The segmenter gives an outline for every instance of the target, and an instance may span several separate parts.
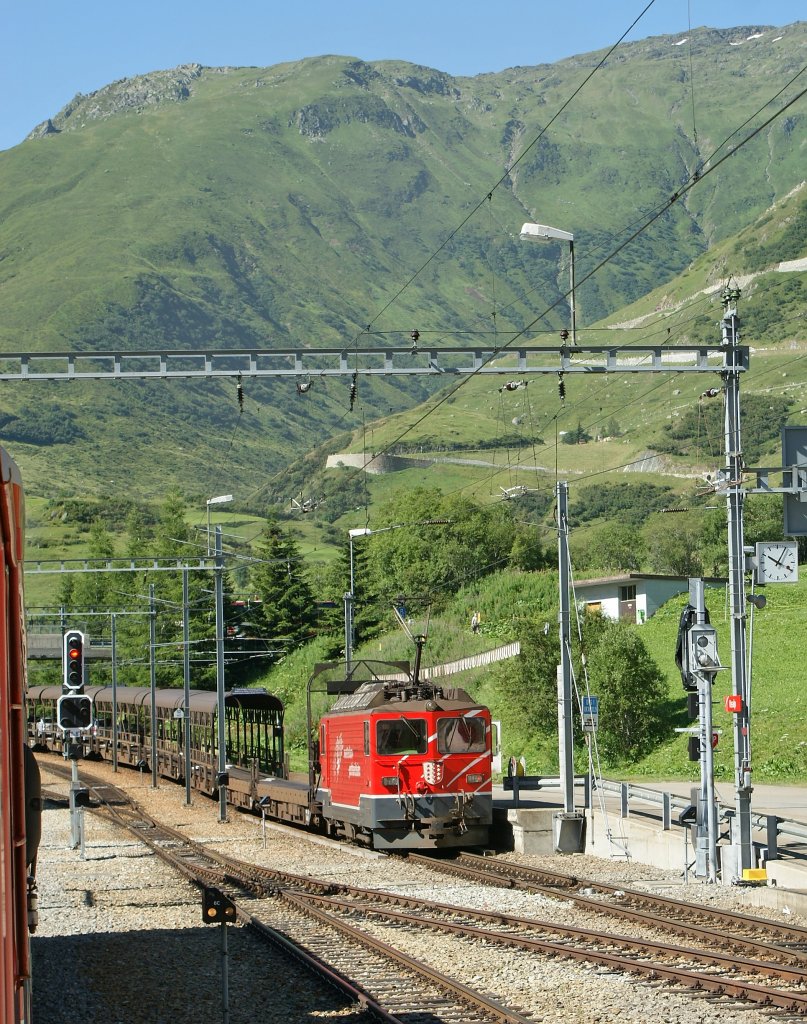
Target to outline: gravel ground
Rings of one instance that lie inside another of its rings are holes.
[[[202,924],[199,890],[164,866],[146,848],[86,813],[85,857],[70,848],[69,812],[52,806],[45,810],[38,872],[40,925],[33,939],[35,1024],[169,1024],[219,1024],[222,1020],[220,973],[221,928]],[[92,764],[87,770],[131,791],[137,802],[158,817],[236,857],[337,881],[429,896],[442,901],[580,925],[580,913],[571,905],[528,894],[464,883],[357,848],[330,846],[268,823],[264,839],[260,819],[231,812],[229,822],[218,822],[218,805],[195,795],[192,808],[184,806],[184,788],[165,783],[152,790],[149,777]],[[428,934],[410,939],[386,924],[367,926],[449,972],[454,966],[468,983],[495,993],[503,1001],[532,1012],[536,1021],[595,1024],[715,1024],[727,1020],[727,1007],[608,971],[487,946],[476,946],[444,935]],[[255,940],[246,929],[229,927],[230,1024],[300,1022],[332,1019],[363,1024],[368,1016],[342,1004],[328,987],[316,983],[291,961]],[[509,854],[509,858],[531,864],[549,863],[582,876],[661,890],[676,897],[731,909],[743,909],[742,893],[721,887],[682,883],[680,875],[633,862],[610,861],[583,855],[561,858]],[[769,1024],[771,1018],[752,1008],[744,1011],[743,1024]],[[68,785],[42,768],[46,788],[66,794]],[[627,930],[615,923],[612,932]]]

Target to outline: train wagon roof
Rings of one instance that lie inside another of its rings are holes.
[[[239,707],[249,710],[283,711],[283,705],[279,698],[265,690],[256,688],[242,688],[225,692],[225,706],[230,707]],[[207,712],[212,713],[217,709],[218,699],[216,691],[193,691],[191,694],[190,711]],[[182,705],[182,691],[162,691],[166,692],[176,692],[179,696],[178,706]]]
[[[261,688],[240,688],[225,692],[225,704],[230,707],[236,706],[251,710],[283,711],[283,705],[279,698]],[[149,687],[117,687],[117,702],[119,706],[151,707],[151,692]],[[217,692],[192,690],[190,696],[190,711],[213,712],[217,709]],[[155,690],[155,706],[159,708],[180,708],[184,702],[183,689],[172,688]],[[29,701],[55,700],[62,695],[62,686],[31,687],[28,692]],[[111,705],[113,697],[112,687],[85,687],[84,691],[93,701]]]
[[[30,686],[27,691],[27,700],[36,702],[44,700],[54,700],[61,696],[64,692],[61,685],[51,685],[43,686]],[[103,688],[99,687],[85,687],[83,692],[92,697]]]

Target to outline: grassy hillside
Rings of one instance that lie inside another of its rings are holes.
[[[795,585],[769,585],[764,589],[768,607],[755,613],[752,640],[752,772],[756,782],[807,782],[807,743],[800,728],[803,611],[807,600],[807,581],[803,579]],[[552,573],[506,574],[487,578],[471,590],[460,593],[443,615],[431,620],[423,664],[439,664],[505,643],[514,636],[513,619],[529,618],[541,625],[547,621],[554,636],[557,630],[556,576]],[[620,773],[641,779],[699,779],[699,765],[687,760],[687,737],[673,730],[691,725],[686,715],[685,695],[674,659],[678,621],[687,596],[683,594],[666,605],[637,630],[653,659],[667,678],[668,695],[665,714],[667,739],[649,756]],[[502,720],[505,755],[525,756],[530,774],[557,774],[557,739],[539,740],[525,732],[517,712],[504,703],[497,683],[502,665],[452,676],[452,683],[464,686]],[[302,751],[305,719],[305,682],[321,654],[315,646],[296,653],[266,677],[265,684],[283,695],[290,706],[288,717],[293,748]],[[724,697],[731,692],[731,671],[719,672],[714,686],[713,723],[722,733],[714,758],[716,782],[727,800],[733,783],[733,719],[723,708]],[[723,589],[706,588],[706,603],[717,631],[721,663],[731,665],[730,640]],[[412,646],[400,631],[394,631],[357,652],[358,657],[412,660]],[[470,612],[475,606],[482,610],[482,633],[474,636],[469,629]],[[575,758],[580,771],[586,770],[585,747],[579,742]]]
[[[804,609],[807,602],[807,582],[802,578],[797,584],[775,585],[757,589],[767,597],[767,607],[754,613],[751,684],[752,772],[757,782],[804,782],[807,777],[807,744],[801,730],[801,670]],[[649,621],[642,636],[657,662],[665,668],[670,682],[670,695],[683,704],[681,682],[672,658],[682,602],[671,602]],[[715,757],[715,778],[730,785],[733,778],[733,716],[723,710],[724,697],[731,692],[731,672],[718,673],[714,686],[714,725],[723,731]],[[698,778],[697,765],[681,764],[681,754],[685,755],[686,738],[671,735],[669,741],[651,757],[636,767],[636,774],[655,777]],[[721,590],[707,590],[706,603],[718,632],[720,658],[725,666],[731,663],[731,648],[726,597]],[[676,718],[675,725],[687,725],[682,714]]]
[[[323,57],[270,68],[181,68],[120,82],[74,101],[25,143],[0,155],[2,350],[7,352],[123,349],[333,346],[351,348],[356,342],[405,344],[414,327],[427,342],[505,338],[551,307],[539,327],[555,332],[567,322],[565,253],[556,247],[521,243],[516,234],[523,219],[539,219],[575,231],[580,327],[591,325],[684,270],[705,251],[744,228],[802,181],[802,112],[775,121],[590,278],[588,273],[715,152],[721,142],[800,68],[807,27],[802,23],[750,40],[757,28],[693,33],[692,62],[670,36],[622,47],[555,119],[603,54],[587,54],[551,65],[462,79],[396,61],[371,64],[345,57]],[[234,382],[5,385],[0,438],[12,444],[31,488],[49,495],[133,487],[154,494],[168,477],[201,496],[218,491],[225,464],[229,490],[256,492],[292,458],[330,435],[420,402],[436,385],[390,377],[363,387],[353,410],[348,405],[348,381],[317,381],[308,401],[301,401],[291,382],[247,382],[243,415],[235,402]],[[767,259],[759,238],[750,262]]]

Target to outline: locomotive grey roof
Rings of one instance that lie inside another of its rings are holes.
[[[405,709],[421,711],[434,710],[435,706],[441,710],[461,710],[480,706],[465,690],[458,688],[441,688],[441,694],[427,700],[423,699],[419,700],[403,699],[396,695],[390,695],[386,690],[385,684],[377,681],[363,683],[354,693],[342,694],[329,709],[333,713],[377,709],[400,711]]]

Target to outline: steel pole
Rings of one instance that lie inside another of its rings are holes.
[[[350,536],[350,633],[349,637],[350,649],[350,658],[352,661],[352,654],[355,647],[355,567],[353,538]]]
[[[353,537],[349,535],[349,563],[350,583],[349,590],[344,596],[345,640],[345,658],[347,673],[351,672],[352,658],[352,653],[354,642],[354,560]]]
[[[224,622],[223,599],[223,576],[224,568],[222,550],[222,533],[220,525],[215,527],[215,572],[216,664],[218,748],[219,798],[219,820],[223,822],[227,820],[227,788],[223,781],[226,775],[225,687],[224,668]]]
[[[744,491],[742,485],[743,462],[741,444],[739,379],[741,356],[738,349],[739,322],[735,308],[729,305],[729,299],[721,322],[723,345],[725,349],[723,377],[725,385],[725,439],[728,528],[728,554],[731,625],[732,692],[741,699],[741,710],[733,716],[735,784],[735,815],[732,821],[731,842],[733,853],[733,869],[737,878],[742,878],[743,869],[754,867],[751,814],[750,711],[748,701],[746,667],[746,621],[744,532],[743,521]],[[724,884],[731,879],[723,877]]]
[[[571,325],[572,341],[573,345],[577,346],[576,325],[575,292],[575,275],[574,244],[572,239],[569,243],[570,259],[570,298],[569,303],[570,307]]]
[[[113,772],[118,772],[118,717],[117,694],[117,671],[116,648],[116,613],[111,613],[111,656],[112,662],[111,673],[112,695],[112,762]]]
[[[158,788],[157,743],[157,720],[156,697],[156,616],[155,585],[150,583],[149,595],[150,663],[150,694],[151,712],[150,716],[151,738],[151,762],[152,788]]]
[[[190,664],[189,641],[189,588],[188,569],[186,565],[183,569],[183,678],[184,682],[183,705],[183,732],[184,752],[185,798],[186,805],[191,806],[191,763],[190,740],[191,733],[190,722]]]
[[[569,560],[568,555],[568,530],[567,513],[568,485],[566,481],[559,481],[557,485],[558,555],[559,577],[559,631],[560,653],[559,688],[559,766],[565,813],[574,813],[574,782],[572,688],[570,650]]]
[[[230,1016],[229,993],[229,976],[227,923],[224,919],[221,923],[221,945],[220,949],[221,967],[222,995],[222,1024],[229,1024]]]
[[[353,624],[353,593],[350,591],[344,594],[345,641],[345,658],[347,673],[350,674],[352,663],[352,655],[351,650],[352,646]]]
[[[698,685],[700,764],[700,785],[697,827],[696,875],[708,877],[709,882],[716,883],[717,863],[717,828],[714,785],[714,764],[712,744],[712,695],[713,675],[702,670],[694,659],[691,667],[695,673]],[[696,613],[696,624],[706,625],[704,583],[702,578],[689,578],[689,600]]]

